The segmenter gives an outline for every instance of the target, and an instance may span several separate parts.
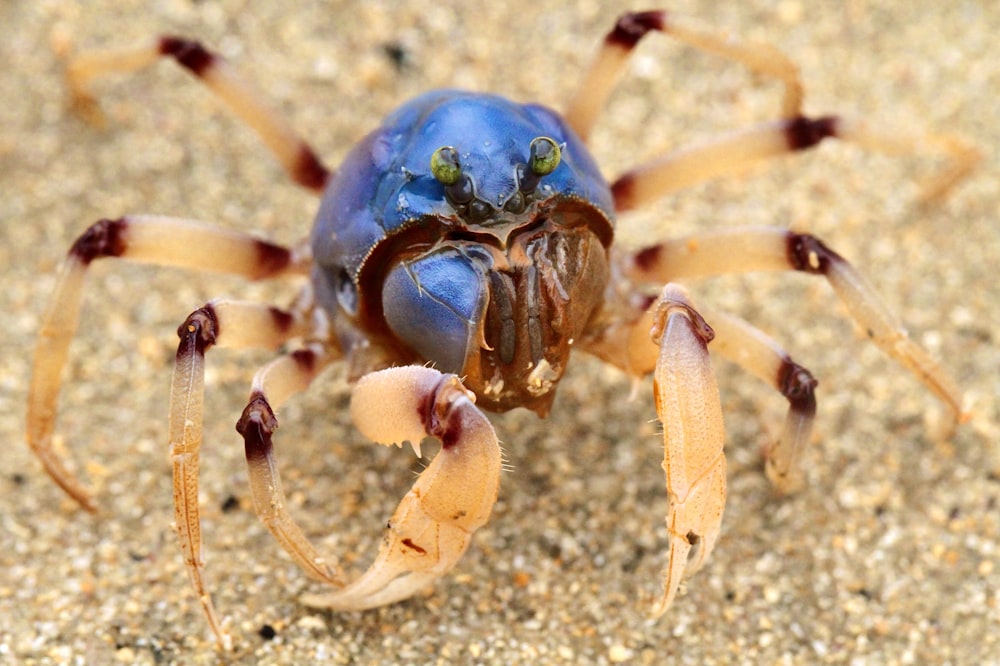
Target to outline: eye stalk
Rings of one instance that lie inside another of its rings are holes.
[[[432,153],[430,164],[431,172],[435,179],[445,186],[445,193],[449,200],[456,204],[468,204],[474,197],[474,188],[471,178],[462,172],[458,152],[453,146],[442,146]]]
[[[561,152],[559,147],[554,140],[548,137],[537,137],[531,143],[529,147],[529,167],[532,173],[538,176],[543,176],[551,173],[556,169],[560,162],[561,158]]]
[[[488,204],[477,200],[474,183],[470,175],[463,172],[458,150],[453,146],[446,145],[438,148],[431,154],[430,167],[432,176],[443,185],[445,195],[462,215],[469,213],[475,219],[480,220],[491,216]],[[524,211],[529,200],[537,188],[541,178],[555,171],[561,162],[561,147],[554,139],[540,135],[531,141],[527,163],[517,164],[516,171],[518,189],[510,197],[504,207],[508,212],[518,214]]]
[[[430,164],[431,172],[435,179],[447,186],[453,185],[458,182],[462,175],[460,162],[457,150],[451,146],[443,146],[435,150],[432,155]]]
[[[528,195],[535,191],[542,176],[552,173],[558,166],[561,160],[561,151],[559,146],[552,138],[542,136],[534,138],[529,146],[529,159],[527,165],[519,165],[517,170],[519,189],[522,194]]]

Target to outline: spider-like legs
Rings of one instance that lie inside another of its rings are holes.
[[[70,249],[58,276],[55,292],[43,317],[34,359],[28,402],[26,435],[28,443],[53,480],[89,512],[97,511],[89,494],[56,454],[52,442],[62,370],[66,363],[69,346],[78,324],[84,280],[91,261],[106,257],[118,257],[138,262],[226,272],[257,279],[304,271],[310,262],[308,256],[245,234],[217,228],[189,220],[152,216],[128,216],[115,220],[101,220],[84,232]]]
[[[944,153],[950,165],[922,186],[921,199],[926,201],[940,198],[971,171],[980,159],[979,152],[958,137],[925,133],[909,135],[892,128],[870,126],[864,122],[838,116],[806,117],[802,113],[803,91],[797,66],[783,53],[770,45],[739,42],[727,33],[663,11],[649,11],[624,14],[606,37],[565,116],[569,124],[584,138],[588,136],[604,104],[635,46],[650,31],[660,31],[698,49],[741,63],[753,71],[780,80],[784,87],[780,119],[722,137],[708,144],[668,153],[622,174],[611,186],[618,212],[640,207],[670,193],[719,176],[737,174],[752,164],[813,147],[826,138],[835,138],[854,143],[868,150],[894,155],[903,154]]]
[[[724,31],[704,25],[694,20],[661,10],[624,13],[605,37],[579,87],[576,95],[568,105],[563,117],[582,139],[588,137],[604,105],[638,42],[651,31],[660,31],[690,46],[743,64],[756,73],[778,79],[784,86],[781,117],[792,118],[800,115],[803,93],[797,66],[774,46],[740,42]]]
[[[714,335],[711,352],[735,363],[766,383],[788,400],[789,407],[781,433],[765,450],[765,472],[777,491],[782,494],[797,492],[804,483],[802,455],[809,440],[816,411],[815,387],[818,383],[808,370],[794,361],[784,349],[766,334],[741,319],[705,306],[698,306],[704,320],[710,322]],[[638,319],[624,316],[620,322],[608,327],[600,338],[587,344],[587,351],[619,367],[632,376],[641,376],[654,372],[659,354],[657,347],[649,345],[646,338],[656,326],[656,308],[647,309]]]
[[[852,317],[869,339],[920,379],[951,411],[957,420],[967,418],[962,407],[962,394],[956,383],[924,349],[910,339],[898,318],[887,308],[869,282],[844,259],[814,236],[773,227],[762,227],[709,232],[674,240],[639,251],[624,269],[625,274],[638,282],[668,282],[673,280],[709,277],[723,274],[773,270],[795,270],[825,277]]]
[[[228,647],[228,638],[223,631],[204,583],[199,503],[199,465],[203,426],[204,382],[204,362],[206,350],[215,346],[238,348],[275,348],[291,339],[309,333],[309,323],[305,316],[312,304],[300,304],[300,309],[285,311],[259,304],[235,301],[216,300],[191,313],[177,331],[180,338],[172,381],[169,420],[169,443],[173,472],[175,527],[190,580],[202,605],[210,626],[221,646]]]
[[[378,443],[399,445],[408,440],[417,452],[425,436],[441,441],[441,450],[422,473],[390,519],[378,556],[365,574],[347,586],[333,592],[307,595],[302,599],[308,606],[362,611],[410,597],[452,569],[466,551],[473,533],[487,521],[498,493],[502,454],[493,428],[483,413],[474,405],[474,397],[456,377],[425,367],[407,365],[366,374],[352,387],[351,416],[363,435]],[[237,427],[244,437],[254,505],[257,513],[282,546],[312,577],[339,586],[337,577],[288,514],[271,436],[277,425],[273,410],[293,392],[305,388],[325,361],[318,349],[286,356],[261,371],[255,379],[251,399]]]
[[[921,347],[909,339],[899,323],[860,273],[815,237],[776,228],[753,228],[700,234],[647,248],[622,262],[621,275],[634,284],[668,283],[659,300],[641,314],[636,305],[624,306],[633,313],[610,323],[593,339],[584,342],[584,349],[636,376],[653,372],[658,414],[664,425],[666,452],[665,467],[670,505],[668,520],[670,546],[664,593],[653,612],[662,614],[672,601],[682,578],[693,574],[707,558],[717,537],[726,495],[721,423],[707,397],[716,390],[707,378],[708,363],[705,343],[714,339],[712,350],[744,367],[779,391],[790,403],[781,437],[766,452],[766,474],[780,493],[793,492],[803,485],[802,454],[809,437],[816,408],[814,378],[769,337],[740,319],[704,310],[699,316],[672,281],[759,270],[797,270],[826,277],[853,319],[879,347],[912,372],[949,407],[956,419],[964,419],[961,393],[956,383]],[[656,346],[649,345],[645,338],[651,332]]]
[[[914,343],[864,278],[840,256],[811,235],[770,228],[706,233],[653,246],[619,262],[619,272],[628,285],[668,284],[658,301],[646,310],[641,296],[609,303],[607,322],[583,346],[588,351],[636,376],[654,372],[657,408],[665,433],[670,545],[664,593],[653,610],[657,615],[669,608],[682,578],[695,572],[707,558],[717,538],[726,493],[721,421],[705,348],[713,333],[672,281],[757,270],[797,270],[826,277],[851,316],[878,346],[920,378],[949,408],[958,420],[964,418],[958,386],[922,347]],[[735,174],[754,163],[813,147],[826,138],[844,139],[868,150],[892,154],[940,152],[951,161],[947,169],[923,187],[922,200],[941,197],[973,168],[981,156],[959,137],[927,134],[909,135],[836,116],[809,118],[802,114],[803,91],[796,65],[771,46],[740,43],[726,34],[659,11],[624,14],[608,34],[566,115],[569,125],[586,139],[635,45],[650,31],[661,31],[695,47],[741,63],[756,72],[779,79],[785,88],[779,120],[755,126],[702,146],[669,153],[626,172],[611,185],[617,212],[638,208],[672,192],[719,176]],[[802,485],[801,454],[809,438],[816,407],[814,378],[769,337],[740,319],[710,313],[716,350],[770,384],[789,400],[789,412],[780,439],[767,451],[766,474],[780,492],[792,492]],[[656,346],[650,346],[645,338],[651,329]]]
[[[293,181],[320,194],[330,174],[311,147],[295,132],[284,118],[267,104],[264,96],[221,57],[202,46],[199,42],[173,36],[161,36],[149,44],[125,49],[84,53],[72,58],[66,67],[67,79],[74,104],[85,116],[98,117],[97,105],[87,88],[92,80],[114,73],[136,71],[150,66],[162,58],[171,57],[204,84],[242,120],[254,130],[285,169]]]
[[[807,369],[795,362],[785,350],[768,336],[742,319],[704,307],[700,310],[711,323],[716,335],[712,348],[713,353],[730,360],[768,384],[788,400],[789,405],[782,430],[777,439],[765,448],[765,475],[781,495],[796,492],[805,485],[803,454],[809,442],[817,407],[815,392],[817,381]]]
[[[979,153],[957,137],[946,135],[922,134],[909,135],[871,126],[861,121],[835,116],[812,118],[798,117],[756,125],[744,131],[725,135],[713,142],[669,153],[638,166],[620,176],[612,185],[616,209],[620,212],[642,207],[668,194],[714,178],[737,174],[753,164],[814,147],[827,138],[834,138],[853,143],[871,151],[892,155],[938,152],[946,154],[950,165],[921,185],[920,200],[925,201],[940,199],[972,170],[980,159]]]
[[[237,431],[244,437],[251,493],[255,512],[278,542],[311,578],[334,585],[342,585],[339,572],[334,570],[310,543],[287,511],[287,503],[273,453],[271,436],[278,424],[273,410],[279,408],[291,396],[306,389],[321,371],[341,355],[332,353],[326,345],[314,342],[306,347],[281,357],[266,366],[255,375],[248,404],[236,426]]]

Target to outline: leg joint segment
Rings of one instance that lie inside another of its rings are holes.
[[[833,262],[842,262],[843,258],[824,244],[821,240],[810,234],[803,234],[791,232],[787,238],[787,253],[789,264],[793,269],[812,274],[826,275],[829,271]]]
[[[214,307],[209,303],[190,314],[177,330],[181,342],[178,352],[178,356],[193,352],[203,356],[207,349],[214,345],[219,334],[218,319]]]
[[[261,393],[255,392],[251,397],[240,418],[236,425],[237,432],[244,437],[247,458],[254,461],[266,459],[272,450],[272,433],[277,429],[278,423],[273,411],[265,396]]]
[[[454,375],[446,375],[437,384],[432,391],[428,393],[419,407],[420,418],[426,433],[439,440],[443,448],[448,449],[459,443],[463,433],[463,420],[459,411],[461,407],[455,403],[460,398],[472,399],[469,393]]]
[[[165,56],[171,56],[181,65],[190,71],[196,76],[201,77],[206,70],[214,63],[216,57],[206,49],[199,42],[175,36],[162,36],[158,45],[159,52]]]
[[[791,410],[801,415],[812,416],[816,413],[816,402],[814,390],[819,383],[807,369],[785,357],[779,368],[777,380],[777,386],[782,395],[788,399]]]
[[[122,217],[114,220],[104,218],[100,220],[87,229],[74,243],[69,252],[70,256],[75,257],[85,266],[95,259],[102,257],[118,257],[125,253],[127,246],[125,231],[128,225]]]
[[[799,151],[814,147],[824,139],[838,136],[839,120],[836,116],[825,116],[817,118],[808,118],[804,116],[798,116],[787,121],[785,128],[785,135],[789,150],[794,151]]]
[[[651,30],[663,31],[665,26],[665,11],[645,11],[643,12],[632,12],[624,14],[619,18],[614,27],[608,34],[606,38],[606,43],[618,45],[626,49],[632,49]]]

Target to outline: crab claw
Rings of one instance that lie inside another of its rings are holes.
[[[684,290],[668,284],[655,307],[654,324],[651,334],[660,351],[654,374],[654,387],[657,412],[664,429],[665,455],[663,465],[669,499],[667,522],[669,545],[668,563],[664,575],[664,592],[651,611],[657,618],[668,609],[676,595],[682,579],[698,570],[711,553],[719,534],[726,496],[726,467],[723,449],[724,435],[720,399],[708,356],[707,344],[715,334],[690,304]]]
[[[474,397],[454,375],[445,375],[428,367],[410,366],[384,370],[366,375],[353,387],[351,415],[360,431],[372,440],[387,445],[405,441],[418,442],[428,435],[441,441],[441,449],[399,505],[388,524],[378,556],[367,572],[348,586],[329,593],[304,595],[302,602],[308,606],[344,610],[363,610],[399,601],[413,595],[452,569],[467,549],[473,533],[487,521],[497,497],[501,465],[501,452],[494,430],[484,414],[474,404]]]

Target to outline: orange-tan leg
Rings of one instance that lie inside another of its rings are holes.
[[[313,343],[305,348],[280,357],[259,371],[254,378],[249,400],[235,429],[244,437],[249,480],[254,508],[261,521],[296,563],[313,579],[339,586],[343,584],[335,563],[328,563],[308,540],[287,510],[287,503],[273,451],[271,435],[278,425],[274,412],[293,395],[306,389],[321,371],[341,355],[318,343]]]
[[[789,406],[780,436],[765,450],[765,472],[777,491],[786,494],[798,491],[804,483],[802,456],[811,434],[817,406],[815,395],[816,380],[808,370],[794,361],[784,349],[763,332],[741,319],[710,308],[700,307],[699,311],[714,331],[711,352],[735,363],[769,385],[787,399]],[[655,371],[659,351],[645,339],[655,324],[656,311],[651,309],[635,322],[619,324],[610,334],[611,340],[606,349],[625,353],[616,357],[606,352],[599,355],[637,377]]]
[[[205,353],[210,347],[251,348],[275,348],[294,338],[309,333],[308,309],[285,311],[260,304],[236,301],[215,300],[193,312],[178,329],[180,339],[172,382],[169,421],[169,447],[173,470],[175,527],[190,580],[220,647],[229,648],[229,640],[215,611],[203,577],[203,569],[200,517],[198,499],[200,450],[202,441],[203,423]]]
[[[26,436],[29,445],[53,480],[89,512],[97,511],[89,494],[56,454],[52,443],[62,371],[67,359],[69,346],[77,328],[85,277],[91,261],[107,257],[115,257],[145,263],[227,272],[255,279],[267,278],[289,273],[304,273],[310,262],[309,257],[283,247],[241,233],[224,230],[188,220],[151,216],[129,216],[114,220],[101,220],[84,232],[72,246],[58,275],[55,292],[43,317],[34,359],[28,402]]]
[[[264,95],[247,81],[221,57],[202,46],[199,42],[173,36],[161,36],[149,44],[125,49],[93,52],[77,55],[67,63],[66,70],[69,87],[76,107],[86,115],[94,116],[99,113],[89,90],[92,80],[114,73],[133,72],[150,66],[162,58],[171,57],[204,84],[244,122],[254,130],[282,165],[294,182],[318,193],[322,192],[330,174],[311,148],[292,128],[285,118],[266,103]]]
[[[763,227],[710,232],[674,240],[642,250],[631,258],[624,270],[627,276],[639,283],[659,283],[728,274],[770,270],[795,270],[825,277],[854,320],[870,340],[919,378],[951,411],[956,419],[963,420],[962,395],[956,383],[925,350],[910,339],[898,318],[887,308],[869,282],[844,259],[816,237],[779,228]]]
[[[907,134],[870,125],[862,121],[835,116],[812,118],[798,116],[755,126],[746,130],[726,135],[710,143],[673,152],[638,166],[620,176],[611,186],[616,208],[619,212],[639,208],[671,193],[718,177],[738,174],[754,164],[811,148],[827,138],[835,138],[855,144],[869,151],[892,155],[943,153],[948,161],[947,167],[922,185],[920,200],[929,201],[941,198],[973,169],[980,159],[979,153],[956,136],[930,134]]]
[[[576,95],[568,106],[564,117],[580,136],[586,139],[638,41],[651,31],[660,31],[690,46],[742,64],[753,72],[779,80],[784,88],[779,119],[724,136],[708,144],[671,152],[640,165],[618,177],[612,185],[616,208],[619,212],[638,208],[670,193],[721,176],[738,174],[752,164],[813,147],[826,138],[836,138],[856,144],[867,150],[893,155],[936,153],[944,155],[948,161],[947,167],[922,186],[921,199],[927,201],[942,197],[971,171],[980,160],[980,153],[962,139],[950,135],[906,134],[892,128],[872,126],[862,121],[835,116],[807,117],[803,114],[803,91],[798,68],[783,52],[768,44],[740,42],[728,33],[664,11],[625,13],[605,38]]]
[[[765,473],[777,491],[782,494],[795,493],[805,484],[803,455],[811,434],[817,408],[815,393],[817,382],[808,370],[794,361],[786,351],[771,338],[742,319],[703,307],[702,311],[715,333],[712,352],[733,362],[765,382],[786,398],[789,404],[782,430],[777,439],[766,447],[765,454]]]
[[[564,117],[572,128],[584,139],[588,136],[636,45],[649,31],[660,31],[690,46],[740,63],[759,74],[779,79],[784,87],[781,118],[794,118],[800,114],[803,94],[797,66],[780,51],[771,45],[739,42],[726,32],[662,10],[624,13],[605,38],[575,96],[568,105]]]
[[[712,370],[707,346],[714,336],[712,330],[692,307],[683,289],[669,284],[652,308],[653,327],[645,330],[651,336],[658,351],[654,373],[654,396],[658,417],[663,426],[665,451],[663,464],[669,501],[667,524],[669,544],[668,563],[664,573],[664,590],[652,611],[657,618],[668,609],[676,595],[682,580],[697,571],[710,556],[719,534],[726,498],[726,464],[724,452],[724,430],[720,399]]]

